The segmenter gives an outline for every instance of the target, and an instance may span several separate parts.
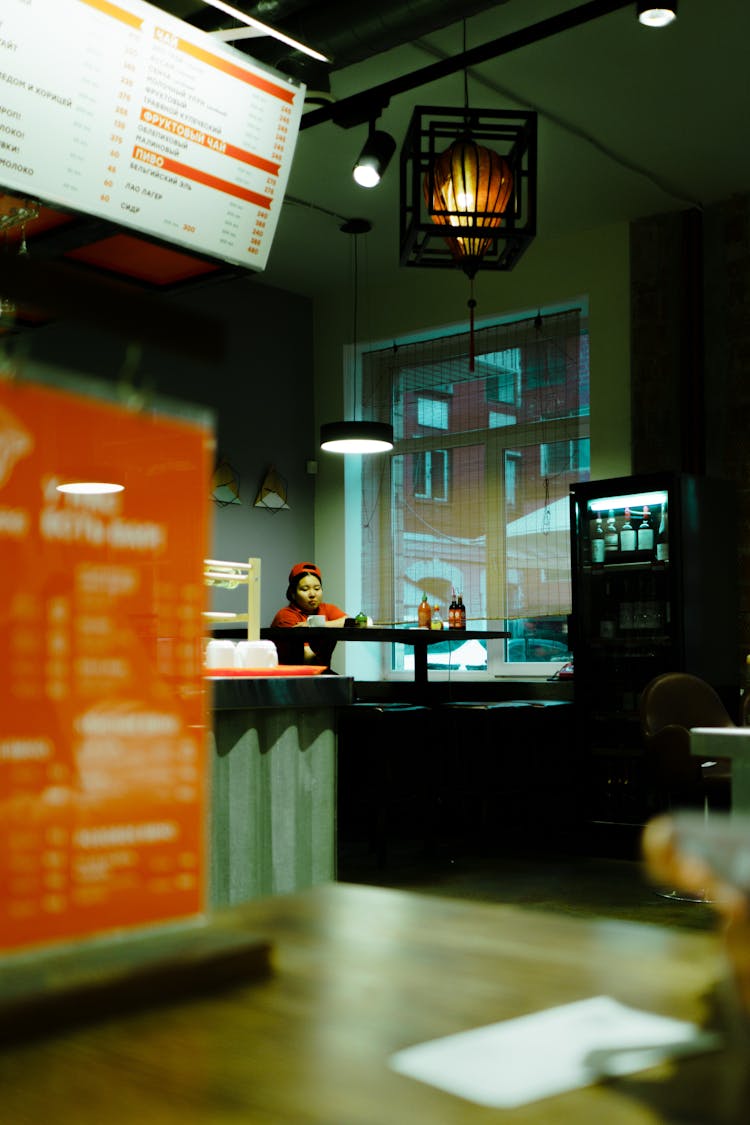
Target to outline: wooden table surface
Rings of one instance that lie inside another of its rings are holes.
[[[716,1027],[714,990],[723,970],[717,936],[606,920],[590,921],[515,907],[467,903],[383,889],[333,884],[296,894],[257,901],[235,909],[230,923],[272,938],[275,970],[269,977],[206,997],[114,1017],[60,1035],[4,1048],[0,1054],[0,1119],[4,1125],[271,1125],[480,1125],[506,1121],[552,1125],[646,1125],[661,1121],[726,1125],[750,1121],[747,1052],[730,1048],[507,1111],[484,1108],[390,1071],[386,1060],[394,1050],[423,1041],[602,993],[636,1007]]]

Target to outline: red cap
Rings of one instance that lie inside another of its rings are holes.
[[[322,576],[319,568],[314,563],[308,562],[301,562],[293,566],[290,572],[288,580],[290,584],[301,575],[305,573],[309,573],[314,575],[322,582]]]

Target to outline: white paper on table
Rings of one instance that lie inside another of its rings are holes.
[[[699,1053],[718,1048],[721,1041],[717,1033],[705,1031],[691,1023],[630,1008],[610,997],[599,996],[434,1040],[399,1051],[389,1059],[389,1065],[398,1072],[485,1106],[509,1108],[595,1083],[602,1078],[633,1073],[678,1055]]]

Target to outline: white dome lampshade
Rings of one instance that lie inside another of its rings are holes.
[[[392,426],[386,423],[367,421],[342,421],[323,424],[320,431],[320,448],[330,452],[349,454],[365,454],[383,452],[393,448],[394,435]]]
[[[658,28],[667,26],[677,18],[677,0],[670,2],[657,3],[650,0],[639,0],[637,6],[639,22],[647,27]]]

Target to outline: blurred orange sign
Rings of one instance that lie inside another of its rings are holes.
[[[206,697],[201,674],[202,611],[205,607],[202,570],[207,541],[207,494],[213,439],[208,426],[148,412],[135,412],[101,400],[20,381],[0,381],[0,885],[0,949],[12,949],[197,915],[205,904]],[[121,484],[121,492],[60,492],[58,485],[75,480]]]

